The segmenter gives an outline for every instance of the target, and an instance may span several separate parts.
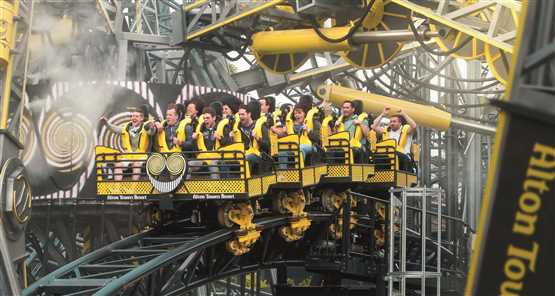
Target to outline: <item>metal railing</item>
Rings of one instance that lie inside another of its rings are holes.
[[[186,179],[240,179],[245,180],[248,178],[247,163],[244,152],[240,151],[183,151],[185,152],[165,153],[159,153],[166,158],[176,153],[182,156],[185,161]],[[135,181],[148,181],[146,169],[148,158],[154,153],[103,153],[96,155],[95,164],[98,181],[112,181],[116,180]],[[133,169],[140,169],[139,173]],[[139,175],[134,179],[133,177]]]

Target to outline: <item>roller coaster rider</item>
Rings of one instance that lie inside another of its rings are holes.
[[[245,158],[248,162],[251,170],[254,174],[258,173],[258,169],[260,166],[262,160],[260,156],[260,147],[264,145],[256,139],[254,130],[255,126],[255,121],[252,114],[257,112],[256,108],[253,104],[249,104],[249,106],[241,105],[238,109],[239,122],[236,123],[233,130],[229,135],[234,138],[234,143],[242,143],[245,151]],[[263,137],[261,140],[266,141]]]
[[[272,160],[271,159],[272,152],[271,145],[272,140],[276,141],[278,137],[271,137],[271,129],[274,125],[275,121],[274,119],[275,107],[275,98],[270,96],[266,96],[268,97],[263,97],[258,100],[260,108],[260,117],[256,121],[254,131],[254,137],[261,145],[260,149],[261,153],[261,157],[268,160]]]
[[[372,124],[374,119],[372,114],[364,112],[363,102],[360,100],[353,100],[353,105],[355,109],[355,114],[357,115],[359,120],[365,119],[368,124],[369,128],[368,134],[367,134],[365,142],[361,143],[365,155],[365,159],[368,159],[367,155],[368,156],[374,152],[375,152],[377,142],[378,138],[377,134],[371,127],[371,122]],[[356,142],[360,140],[357,140],[362,137],[362,130],[356,130],[355,133],[355,138],[353,142],[355,146],[359,143]]]
[[[295,134],[300,136],[299,143],[299,148],[306,163],[310,158],[311,154],[316,151],[313,143],[318,143],[320,140],[320,126],[314,126],[312,118],[308,118],[307,115],[306,105],[297,104],[293,109],[293,119],[290,124],[287,124],[285,128],[278,135],[281,137]],[[284,169],[287,168],[286,162],[289,155],[287,152],[280,152],[279,158],[280,168]]]
[[[196,143],[192,138],[192,136],[195,131],[199,121],[199,113],[203,108],[203,104],[200,100],[192,99],[185,103],[185,115],[183,119],[183,123],[185,130],[185,137],[184,141],[182,145],[183,151],[196,151],[197,147]]]
[[[291,121],[293,106],[287,103],[285,104],[280,105],[279,110],[274,111],[274,124],[271,129],[271,131],[277,134],[281,131],[281,128],[284,128],[287,123],[287,122]]]
[[[151,137],[155,135],[156,129],[153,122],[145,122],[145,118],[148,118],[148,108],[145,104],[132,110],[131,120],[122,126],[116,126],[108,122],[106,117],[101,117],[100,122],[105,125],[113,132],[121,135],[122,147],[123,153],[130,153],[116,158],[123,161],[116,162],[114,172],[114,180],[119,181],[123,180],[123,171],[131,165],[132,167],[132,180],[140,180],[141,172],[143,162],[147,157],[146,153],[150,151],[151,141]]]
[[[217,115],[214,109],[210,107],[205,107],[202,112],[203,122],[198,124],[195,132],[192,137],[195,142],[196,142],[198,151],[205,152],[218,150],[219,143],[216,140]],[[213,155],[212,153],[199,154],[198,158],[204,158],[209,171],[213,173],[209,176],[213,179],[218,178],[218,167],[219,161],[213,158],[218,158],[218,154]],[[203,165],[204,163],[197,161],[194,163]],[[208,160],[204,157],[210,158]]]
[[[286,128],[285,130],[286,123],[291,121],[291,117],[293,105],[289,104],[282,104],[279,109],[274,111],[272,116],[273,120],[273,123],[269,124],[269,129],[271,152],[271,157],[276,157],[278,154],[278,138],[282,137],[286,135]]]
[[[305,113],[305,123],[307,127],[313,134],[318,135],[317,137],[311,137],[311,143],[315,151],[322,152],[322,140],[320,135],[321,131],[321,125],[323,118],[323,110],[322,110],[313,104],[314,100],[314,97],[310,95],[302,95],[299,99],[297,106],[302,108]],[[288,129],[291,130],[291,125],[295,119],[295,115],[291,111],[291,121],[288,121]]]
[[[197,142],[197,147],[199,151],[213,151],[218,149],[215,136],[216,132],[216,125],[217,121],[216,113],[214,109],[210,107],[205,107],[202,112],[203,116],[203,122],[199,124],[197,131],[193,134],[192,138]]]
[[[188,135],[186,129],[186,122],[183,118],[183,109],[179,104],[170,103],[167,108],[166,113],[166,118],[164,121],[155,123],[158,134],[156,144],[158,152],[166,153],[171,152],[179,152],[183,151],[186,138],[192,136],[192,132]]]
[[[351,149],[353,150],[354,158],[355,163],[365,163],[368,155],[366,148],[368,134],[370,129],[367,118],[368,114],[364,113],[356,114],[355,104],[351,101],[347,100],[342,103],[341,110],[342,114],[340,118],[336,121],[335,126],[337,132],[345,131],[349,132]]]
[[[319,134],[319,130],[322,120],[323,110],[322,110],[313,104],[314,97],[310,95],[302,95],[299,99],[299,101],[297,105],[301,107],[305,112],[305,120],[307,120],[307,123],[310,129],[315,125],[317,126]],[[320,145],[320,140],[312,143],[316,145]]]
[[[229,97],[231,98],[222,98],[222,119],[218,122],[215,135],[216,141],[216,147],[220,148],[234,143],[234,138],[230,135],[233,129],[235,122],[235,116],[237,109],[238,104],[236,103],[237,99]]]
[[[411,165],[412,161],[411,155],[412,138],[416,131],[417,125],[413,119],[407,114],[403,110],[399,109],[397,113],[389,116],[390,120],[388,127],[385,129],[379,126],[382,118],[390,114],[391,108],[386,106],[382,112],[374,121],[372,127],[383,140],[390,139],[394,139],[397,144],[396,151],[399,161],[399,170],[412,171]]]

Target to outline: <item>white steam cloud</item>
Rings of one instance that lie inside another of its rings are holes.
[[[39,125],[46,111],[58,112],[63,118],[68,109],[74,114],[81,114],[90,120],[93,131],[96,127],[98,120],[113,102],[117,88],[103,82],[116,80],[118,60],[118,51],[116,39],[104,29],[105,22],[96,7],[96,1],[75,1],[65,3],[65,7],[58,6],[47,2],[35,4],[32,29],[33,33],[29,43],[31,51],[28,84],[35,85],[39,83],[47,85],[39,95],[31,98],[28,107],[33,113],[35,123]],[[63,100],[62,104],[54,103],[52,87],[61,83],[71,85],[70,89],[57,98]],[[32,178],[45,178],[54,172],[41,171],[33,174]],[[134,64],[135,55],[129,53],[127,65]],[[33,167],[37,164],[32,161],[27,167]],[[68,132],[68,137],[72,137],[73,132]],[[39,148],[36,152],[43,152]]]

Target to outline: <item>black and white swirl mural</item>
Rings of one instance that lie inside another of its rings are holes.
[[[78,171],[84,168],[92,157],[94,152],[94,147],[96,143],[94,135],[93,124],[90,119],[86,118],[83,114],[76,114],[68,107],[53,110],[47,113],[42,123],[40,123],[40,141],[46,162],[50,166],[56,169],[58,172],[67,173]]]
[[[163,119],[163,111],[169,103],[182,102],[190,98],[212,92],[223,92],[216,89],[188,85],[186,86],[125,81],[93,82],[75,83],[45,83],[27,86],[30,100],[29,107],[24,113],[19,138],[24,142],[25,148],[19,155],[28,171],[35,200],[78,198],[96,198],[96,185],[94,175],[94,154],[96,144],[121,149],[120,136],[99,124],[99,117],[106,116],[109,122],[116,125],[122,125],[130,120],[129,108],[147,104],[150,109],[150,118]],[[246,95],[225,91],[236,96],[245,102],[249,99]]]

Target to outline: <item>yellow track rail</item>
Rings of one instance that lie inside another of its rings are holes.
[[[226,25],[239,20],[243,18],[248,17],[261,11],[275,6],[284,2],[284,0],[273,0],[264,3],[258,6],[251,7],[240,13],[232,16],[220,22],[210,25],[198,30],[187,33],[187,40],[189,41],[199,37],[207,33],[222,27]],[[183,7],[185,13],[195,8],[198,8],[210,2],[207,0],[200,0],[202,1],[197,1],[189,5]]]

